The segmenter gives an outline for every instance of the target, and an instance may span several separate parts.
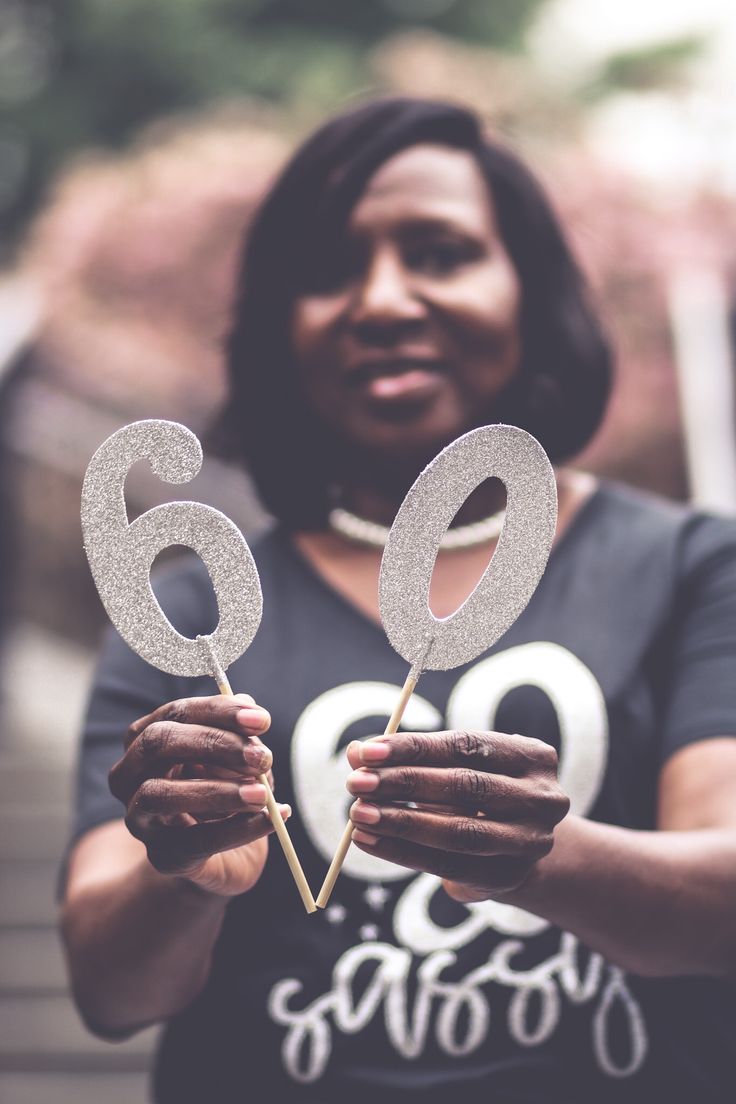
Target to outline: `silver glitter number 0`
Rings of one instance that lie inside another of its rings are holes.
[[[109,617],[125,641],[148,662],[169,673],[188,677],[211,673],[211,659],[203,642],[184,637],[169,623],[150,586],[150,569],[157,555],[169,545],[187,545],[200,556],[210,575],[219,608],[219,624],[208,639],[223,669],[244,653],[259,627],[262,611],[262,596],[257,569],[244,538],[232,521],[220,512],[199,502],[173,502],[152,508],[129,525],[124,496],[124,482],[130,466],[137,461],[147,458],[155,474],[167,483],[188,483],[202,467],[202,449],[196,436],[184,426],[170,421],[150,420],[129,424],[110,436],[92,457],[84,480],[81,511],[84,542],[93,577]]]
[[[544,571],[556,528],[557,500],[554,473],[544,450],[534,437],[515,426],[493,425],[470,431],[447,447],[425,468],[408,493],[396,517],[384,551],[379,579],[379,604],[383,624],[392,647],[410,663],[424,669],[445,670],[468,662],[495,643],[526,607]],[[490,563],[472,593],[453,614],[439,620],[429,608],[429,588],[441,538],[463,502],[478,485],[489,477],[498,477],[506,486],[507,504],[503,529]]]

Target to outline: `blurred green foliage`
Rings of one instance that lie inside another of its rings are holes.
[[[57,167],[71,154],[86,147],[121,147],[140,127],[156,117],[226,99],[253,95],[271,102],[325,111],[350,93],[376,84],[366,62],[369,49],[389,34],[417,26],[498,49],[518,50],[529,21],[546,0],[170,0],[0,0],[0,240],[7,250],[37,208]]]
[[[391,34],[421,27],[453,39],[508,52],[522,52],[526,28],[549,0],[62,0],[0,0],[0,259],[7,256],[43,199],[50,180],[67,157],[86,148],[120,148],[144,125],[157,118],[223,101],[251,98],[286,107],[302,124],[325,113],[354,92],[380,90],[369,62],[371,49]],[[622,87],[644,89],[673,81],[704,44],[697,38],[684,38],[653,47],[612,55],[578,91],[578,103],[592,103]]]
[[[643,48],[612,54],[592,80],[579,90],[581,98],[588,101],[600,99],[621,88],[643,90],[656,88],[677,83],[690,62],[698,58],[707,44],[707,39],[701,36],[686,36]]]

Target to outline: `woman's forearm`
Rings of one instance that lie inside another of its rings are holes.
[[[151,1024],[167,1018],[186,1007],[202,988],[209,974],[212,950],[222,925],[227,899],[205,892],[179,878],[161,875],[143,858],[127,872],[82,886],[62,906],[61,927],[69,961],[73,990],[81,1013],[92,1032],[109,1037],[122,1037]]]
[[[584,943],[624,969],[646,976],[704,974],[725,977],[736,976],[736,830],[724,828],[683,831],[639,831],[598,823],[571,814],[556,827],[554,847],[520,888],[504,896],[504,900],[533,912],[578,936]]]

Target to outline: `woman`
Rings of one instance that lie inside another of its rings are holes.
[[[496,1102],[650,1101],[658,1090],[679,1101],[730,1099],[734,1004],[728,985],[736,963],[736,689],[729,672],[736,645],[736,533],[733,524],[589,480],[557,466],[560,524],[549,567],[528,609],[494,649],[466,668],[424,674],[395,739],[362,744],[359,739],[381,730],[407,672],[379,629],[375,592],[381,549],[366,543],[366,522],[388,525],[419,469],[453,438],[479,424],[506,420],[532,431],[558,466],[589,440],[603,414],[610,356],[579,272],[544,195],[514,156],[482,136],[475,116],[451,105],[392,99],[356,108],[329,122],[298,151],[265,200],[249,235],[229,352],[232,395],[218,432],[245,461],[280,525],[253,544],[264,591],[264,621],[255,642],[229,675],[253,696],[213,697],[210,679],[176,680],[148,667],[111,635],[97,676],[83,745],[79,812],[63,910],[63,927],[78,1004],[93,1030],[113,1038],[166,1019],[156,1072],[157,1101],[238,1101],[265,1089],[291,1100],[445,1099],[452,1089],[477,1090]],[[503,495],[490,480],[473,493],[454,519],[461,548],[439,553],[430,603],[438,617],[454,610],[476,582],[492,550]],[[328,909],[304,916],[281,854],[267,847],[268,823],[256,774],[272,764],[278,798],[297,812],[289,828],[313,888],[319,887],[349,806],[356,838]],[[218,615],[204,568],[196,560],[160,580],[163,607],[185,635],[211,631]]]

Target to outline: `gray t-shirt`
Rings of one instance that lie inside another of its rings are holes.
[[[306,917],[278,846],[272,845],[265,873],[253,892],[231,901],[206,990],[167,1026],[155,1069],[157,1102],[245,1102],[267,1088],[281,1099],[312,1104],[415,1101],[437,1104],[458,1090],[494,1104],[648,1103],[665,1093],[669,1104],[731,1102],[736,1084],[736,993],[728,984],[705,978],[649,979],[626,974],[568,934],[523,911],[491,902],[465,907],[447,898],[436,878],[404,870],[352,849],[327,911]],[[657,776],[666,757],[694,740],[736,734],[736,525],[605,483],[587,503],[554,549],[546,574],[528,608],[494,648],[466,667],[423,675],[405,716],[406,730],[493,729],[539,737],[559,747],[561,781],[577,814],[634,829],[655,828]],[[349,808],[344,747],[350,740],[381,732],[407,672],[380,629],[320,580],[278,528],[252,544],[264,591],[263,623],[249,651],[230,670],[231,683],[269,709],[277,796],[293,805],[290,832],[313,890],[320,885]],[[174,679],[148,666],[110,632],[101,658],[84,733],[75,835],[124,812],[108,792],[106,777],[130,721],[172,698],[215,691],[210,679]],[[157,590],[171,621],[187,636],[213,629],[218,616],[205,568],[193,557],[161,576]]]

